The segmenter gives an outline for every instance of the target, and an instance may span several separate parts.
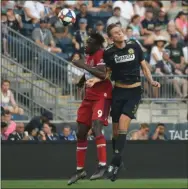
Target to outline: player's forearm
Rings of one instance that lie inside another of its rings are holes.
[[[151,83],[153,82],[153,79],[150,71],[148,67],[144,67],[143,70],[144,75],[150,84]]]
[[[84,69],[96,77],[97,77],[103,80],[106,78],[106,70],[104,65],[104,69],[103,70],[100,66],[100,70],[99,67],[92,67],[86,64],[85,65],[83,60],[74,61],[73,59],[74,66],[75,65],[80,68]]]
[[[95,67],[91,67],[85,64],[84,67],[85,71],[86,70],[96,77],[100,78],[100,79],[104,80],[106,76],[106,70],[105,69],[103,70],[99,70],[99,69]]]

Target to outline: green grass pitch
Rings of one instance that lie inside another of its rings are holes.
[[[76,183],[70,186],[67,186],[67,180],[2,180],[1,184],[2,188],[20,188],[18,189],[27,188],[141,188],[145,189],[150,188],[169,188],[171,189],[176,188],[180,189],[181,188],[188,188],[188,180],[186,179],[126,179],[124,180],[117,180],[116,182],[112,182],[108,180],[99,180],[95,181],[83,180]]]

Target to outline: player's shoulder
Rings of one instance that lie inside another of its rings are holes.
[[[130,39],[126,41],[127,46],[140,47],[141,47],[140,42],[138,40],[134,39]]]
[[[104,49],[100,49],[96,51],[94,55],[94,57],[98,57],[103,56],[104,52]]]
[[[104,53],[111,53],[115,48],[114,43],[113,43],[109,45],[104,49]]]
[[[135,39],[128,39],[126,42],[126,44],[137,44],[139,42]]]

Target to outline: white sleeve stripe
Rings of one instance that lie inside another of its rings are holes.
[[[99,63],[96,65],[105,65],[105,63]]]

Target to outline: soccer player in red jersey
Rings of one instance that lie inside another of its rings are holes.
[[[102,131],[103,126],[108,126],[108,117],[110,109],[112,92],[112,86],[111,82],[108,78],[104,78],[106,74],[106,67],[103,61],[103,47],[104,39],[101,35],[97,33],[92,33],[88,39],[86,44],[85,55],[85,64],[83,60],[75,61],[73,59],[73,64],[85,70],[85,77],[86,83],[85,96],[79,109],[78,108],[77,119],[78,126],[77,139],[77,150],[76,152],[77,168],[76,172],[71,178],[68,182],[68,186],[83,178],[86,176],[86,172],[84,169],[85,159],[87,147],[87,134],[91,127],[95,137],[97,147],[98,161],[98,167],[96,172],[91,176],[90,180],[94,180],[98,179],[102,177],[106,169],[106,141]],[[101,80],[93,85],[88,82],[92,79]]]

